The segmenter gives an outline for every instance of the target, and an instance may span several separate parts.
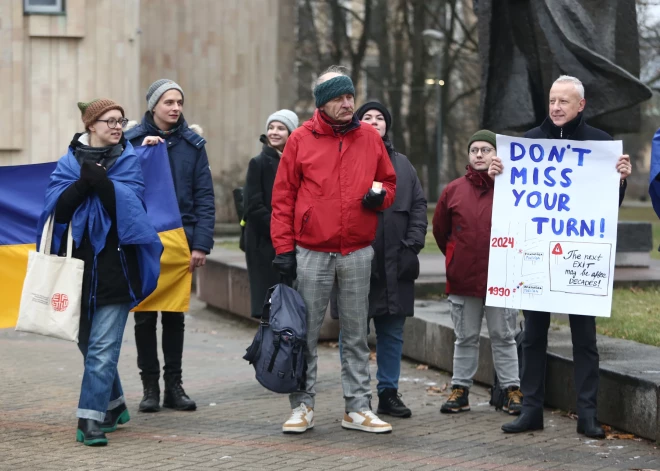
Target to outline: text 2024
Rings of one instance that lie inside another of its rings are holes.
[[[514,246],[514,238],[512,237],[493,237],[491,243],[491,247],[497,248],[501,247],[502,248],[513,248]]]

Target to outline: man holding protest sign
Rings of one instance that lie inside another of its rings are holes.
[[[550,313],[524,309],[525,321],[525,332],[522,344],[523,364],[521,379],[521,389],[524,395],[522,413],[515,421],[502,426],[503,432],[514,433],[543,429],[543,406],[544,402],[547,338],[550,321]],[[575,385],[577,393],[578,433],[594,438],[604,438],[605,434],[597,419],[597,395],[599,379],[599,357],[596,342],[595,316],[603,313],[590,315],[569,314],[573,345]],[[582,114],[586,104],[583,84],[576,78],[562,75],[554,83],[550,91],[549,116],[540,126],[527,132],[524,137],[532,139],[564,139],[574,141],[611,141],[612,137],[607,133],[587,125]],[[564,232],[564,221],[558,218],[549,223],[549,218],[534,217],[538,234],[550,228],[557,235],[580,237],[589,236],[594,237],[593,221],[568,218]],[[565,149],[569,149],[571,154],[578,153],[576,169],[565,168],[560,174],[555,174],[560,181],[559,186],[565,189],[571,185],[571,180],[581,176],[578,171],[592,150],[573,148],[569,144],[564,148],[551,150],[548,160],[552,160],[554,154],[556,162],[562,162]],[[631,172],[629,155],[620,155],[615,168],[620,173],[619,206],[624,198],[627,178]],[[559,194],[559,201],[554,200],[550,203],[546,193],[545,208],[570,211],[568,194]],[[501,159],[494,157],[488,172],[493,177],[502,173],[504,169]],[[547,167],[543,183],[547,186],[553,186],[557,183],[553,175],[554,167]],[[518,295],[525,294],[530,297],[542,294],[542,285],[536,293],[531,287],[524,287]],[[523,170],[515,173],[512,168],[511,179],[512,184],[519,176],[524,181]],[[605,219],[601,219],[600,239],[605,237]],[[536,208],[541,202],[529,202],[532,192],[527,195],[527,205]],[[569,280],[567,284],[587,284],[588,280]],[[532,154],[531,148],[539,145],[531,145],[528,157],[535,162],[539,162]],[[523,193],[517,193],[515,206],[520,202]],[[570,204],[574,208],[583,203],[574,200]],[[560,263],[560,258],[567,259],[570,253],[556,259],[554,263]],[[574,286],[567,289],[567,293],[577,293]],[[526,252],[523,256],[532,258],[534,254]],[[580,265],[584,261],[576,260],[574,266]],[[592,186],[601,183],[592,179]],[[516,145],[523,146],[512,142],[511,149]],[[558,252],[551,255],[561,254],[560,246]],[[551,284],[550,291],[556,291]],[[595,306],[598,300],[593,297]]]

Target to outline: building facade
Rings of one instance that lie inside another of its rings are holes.
[[[185,92],[184,114],[188,122],[202,125],[216,188],[219,220],[228,220],[232,216],[231,187],[242,179],[249,159],[261,149],[258,140],[269,114],[280,108],[293,106],[295,87],[293,78],[295,35],[295,0],[0,0],[0,108],[3,112],[4,131],[0,137],[0,166],[54,161],[64,154],[74,133],[83,130],[76,102],[101,97],[111,98],[123,105],[129,119],[140,120],[146,109],[145,89],[156,79],[169,78],[179,83]]]

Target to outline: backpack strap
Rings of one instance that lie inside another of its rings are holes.
[[[275,336],[273,342],[275,349],[271,358],[267,371],[271,373],[273,369],[275,361],[280,349],[280,334],[275,334]]]
[[[272,295],[272,289],[269,289],[266,295],[266,296],[263,307],[262,306],[261,321],[261,325],[269,325],[270,312],[271,304],[270,300]]]

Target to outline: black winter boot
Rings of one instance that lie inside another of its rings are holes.
[[[391,389],[387,388],[378,394],[379,401],[378,406],[377,413],[393,416],[393,417],[408,418],[412,415],[411,410],[405,406],[401,399],[401,394],[399,394],[397,389]]]
[[[81,442],[87,446],[105,446],[108,442],[104,432],[100,429],[101,422],[91,419],[85,419],[79,418],[76,436],[77,442]]]
[[[153,376],[151,377],[142,377],[143,389],[143,398],[139,405],[139,412],[156,412],[160,410],[160,399],[159,376]]]
[[[602,439],[607,437],[604,430],[595,417],[589,417],[585,418],[578,418],[577,433],[586,435],[587,437],[592,438]]]
[[[182,386],[181,375],[170,377],[165,376],[165,389],[163,407],[175,409],[181,411],[192,411],[196,410],[196,403],[189,398]]]
[[[520,415],[513,421],[502,425],[501,429],[506,433],[522,433],[530,431],[543,430],[544,426],[543,417],[543,409],[535,410],[522,411]]]

